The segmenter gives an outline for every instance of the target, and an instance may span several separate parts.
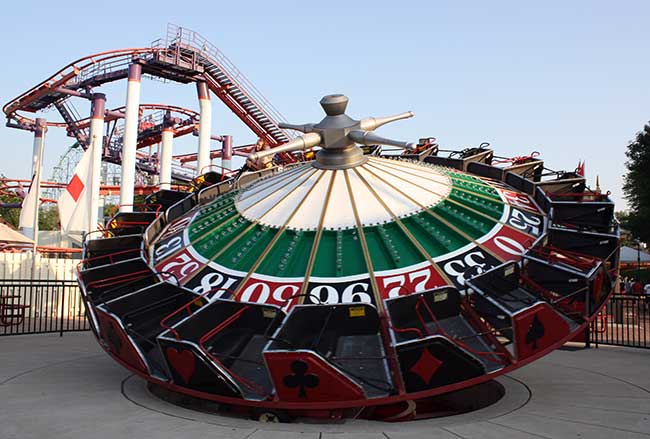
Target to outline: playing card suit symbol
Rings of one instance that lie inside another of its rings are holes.
[[[196,366],[196,361],[194,356],[189,350],[178,350],[172,347],[168,347],[166,350],[166,355],[171,366],[183,380],[185,384],[189,384],[189,381],[195,372]]]
[[[422,352],[419,358],[408,371],[418,376],[425,384],[429,385],[432,378],[441,366],[443,363],[431,354],[429,350],[426,347]]]
[[[532,349],[534,350],[538,349],[538,340],[542,338],[545,334],[545,327],[539,319],[537,314],[535,314],[532,322],[527,332],[525,342],[526,340],[526,344],[532,344]]]
[[[307,373],[308,365],[305,361],[297,360],[292,363],[290,367],[293,374],[284,377],[283,381],[286,386],[290,388],[299,388],[298,397],[303,398],[307,398],[306,388],[315,388],[320,383],[319,377],[313,374]]]

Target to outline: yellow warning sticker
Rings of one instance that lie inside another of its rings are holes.
[[[440,302],[446,300],[448,296],[448,293],[445,291],[441,292],[434,293],[434,298],[433,296],[434,302]]]
[[[276,310],[267,308],[264,308],[263,311],[263,317],[266,318],[274,318],[276,315]]]
[[[352,317],[361,317],[365,316],[365,307],[361,306],[354,306],[349,308],[349,316]]]

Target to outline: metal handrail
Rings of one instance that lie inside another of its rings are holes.
[[[219,68],[239,89],[267,118],[277,124],[282,121],[286,121],[286,119],[280,112],[253,84],[235,65],[232,61],[215,46],[202,36],[196,32],[170,23],[167,30],[166,43],[167,48],[177,45],[180,47],[187,47],[199,52],[207,61]],[[295,136],[281,129],[279,130],[289,139]]]
[[[204,299],[207,295],[221,290],[226,291],[232,294],[233,292],[232,290],[225,288],[215,288],[207,291],[189,301],[174,311],[163,318],[160,322],[160,326],[165,329],[173,333],[177,340],[180,340],[180,334],[173,328],[167,325],[167,321],[171,318],[179,313],[184,310],[188,310],[188,316],[194,315],[190,308],[191,305],[195,303]]]

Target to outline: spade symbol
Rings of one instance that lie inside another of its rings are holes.
[[[307,373],[308,365],[306,362],[299,360],[295,360],[290,367],[294,375],[288,375],[284,377],[283,381],[286,386],[290,388],[299,388],[298,397],[302,398],[306,398],[306,388],[314,388],[318,385],[320,380],[316,375]]]
[[[526,335],[526,344],[532,344],[532,349],[534,350],[538,348],[537,341],[543,337],[545,333],[545,329],[544,326],[539,319],[536,313]]]

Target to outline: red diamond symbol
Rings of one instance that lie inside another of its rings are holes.
[[[409,371],[414,374],[421,378],[424,383],[429,384],[433,376],[439,368],[443,363],[431,354],[428,349],[424,348],[422,352],[420,357],[414,364]]]
[[[75,202],[77,201],[81,194],[85,186],[79,177],[75,174],[66,188],[67,192],[71,195]]]

